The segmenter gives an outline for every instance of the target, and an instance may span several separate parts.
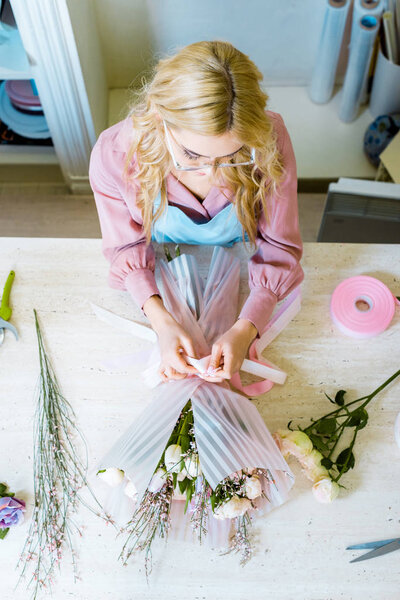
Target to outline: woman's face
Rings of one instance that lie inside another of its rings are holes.
[[[235,136],[232,132],[227,132],[219,136],[205,136],[180,128],[168,127],[175,157],[179,165],[187,167],[194,167],[204,165],[212,165],[214,160],[217,158],[224,162],[228,162],[233,159],[233,163],[237,158],[236,153],[241,150],[243,145]],[[191,174],[198,176],[202,176],[210,174],[211,170],[207,169],[203,171],[192,171]]]

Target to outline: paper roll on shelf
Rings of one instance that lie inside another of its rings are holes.
[[[368,69],[374,43],[378,30],[378,21],[376,17],[372,16],[363,16],[359,22],[355,30],[350,49],[350,53],[344,81],[341,93],[339,112],[339,118],[345,122],[351,122],[356,118],[361,101],[363,91],[366,78],[368,74]]]
[[[369,111],[373,117],[377,117],[381,115],[388,115],[396,113],[400,113],[400,65],[395,64],[386,58],[382,52],[382,48],[379,48],[378,57],[371,94],[369,105]]]
[[[312,101],[316,103],[327,103],[331,98],[335,81],[335,77],[341,46],[344,31],[350,3],[349,0],[327,0],[326,10],[317,53],[317,57],[312,76],[311,84],[309,90],[309,95]]]
[[[350,47],[354,37],[354,33],[359,23],[363,17],[368,16],[375,17],[379,22],[382,14],[385,9],[384,1],[380,0],[354,0],[353,8],[352,21],[351,35],[350,40]]]
[[[376,17],[379,23],[383,12],[385,9],[385,4],[384,0],[354,0],[352,18],[352,25],[349,48],[351,51],[351,45],[355,30],[357,25],[364,16],[372,16]],[[361,96],[361,104],[367,102],[368,98],[368,81],[372,79],[373,73],[373,64],[376,59],[376,48],[369,65],[370,69],[370,79],[367,75],[365,79]]]

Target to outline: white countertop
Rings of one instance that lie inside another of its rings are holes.
[[[400,450],[394,440],[393,424],[400,407],[400,380],[396,380],[368,405],[369,419],[367,427],[359,432],[355,447],[356,466],[339,480],[347,489],[330,505],[316,503],[310,485],[293,458],[288,460],[296,479],[287,502],[253,524],[258,539],[253,559],[242,569],[237,554],[220,557],[216,551],[171,540],[156,550],[150,583],[147,587],[141,556],[124,568],[117,558],[121,549],[121,538],[115,539],[115,532],[83,507],[77,518],[86,525],[82,539],[75,539],[81,581],[74,585],[69,557],[66,553],[54,590],[54,599],[116,600],[157,599],[213,600],[263,598],[274,600],[373,600],[399,597],[400,554],[396,552],[361,563],[348,564],[350,560],[365,551],[345,551],[346,545],[400,536]],[[72,405],[89,448],[90,464],[98,460],[149,401],[151,394],[128,371],[110,372],[101,367],[102,358],[134,352],[143,343],[100,322],[91,312],[90,301],[125,317],[145,322],[127,293],[110,289],[106,281],[108,266],[101,252],[101,240],[24,238],[0,238],[0,292],[12,267],[17,272],[10,297],[13,310],[11,321],[21,334],[18,342],[8,333],[0,350],[1,416],[0,457],[0,479],[28,504],[26,523],[11,530],[5,539],[0,541],[1,597],[26,600],[31,596],[22,585],[13,591],[19,574],[14,570],[28,532],[33,496],[32,430],[34,407],[34,391],[38,374],[38,357],[33,309],[37,309],[46,346],[64,395]],[[349,401],[372,392],[399,368],[400,307],[388,329],[377,337],[361,340],[343,336],[332,323],[329,314],[330,297],[337,284],[347,277],[364,274],[379,278],[396,295],[400,295],[400,245],[305,243],[303,261],[302,310],[265,351],[264,355],[288,374],[285,384],[254,400],[271,433],[293,420],[293,425],[303,426],[333,409],[323,392],[332,396],[340,389],[346,389]],[[230,251],[242,257],[241,301],[247,295],[246,256],[240,243]],[[188,247],[205,270],[212,249]]]

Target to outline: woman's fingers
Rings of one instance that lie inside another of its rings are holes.
[[[178,372],[198,374],[198,370],[194,367],[193,366],[188,364],[183,358],[180,353],[177,353],[174,357],[172,362],[174,370],[175,368]]]
[[[211,359],[210,360],[209,367],[213,369],[219,368],[221,360],[223,352],[222,351],[222,347],[219,343],[214,343],[212,347]]]
[[[195,358],[197,358],[197,354],[194,347],[192,340],[188,337],[182,337],[181,340],[182,347],[186,355]]]
[[[234,372],[233,366],[234,356],[230,348],[226,348],[222,347],[222,353],[223,361],[222,370],[218,372],[218,377],[226,379],[231,379]]]
[[[160,378],[164,382],[172,380],[179,380],[187,377],[187,373],[181,373],[175,370],[174,368],[170,367],[166,367],[164,368],[160,368],[159,373]]]

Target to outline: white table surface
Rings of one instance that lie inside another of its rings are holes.
[[[75,540],[81,581],[73,583],[69,557],[66,552],[54,590],[56,600],[75,598],[91,600],[171,599],[200,600],[267,598],[274,600],[356,600],[400,598],[400,552],[351,565],[348,561],[365,551],[345,551],[346,545],[400,536],[400,450],[394,440],[393,424],[400,407],[400,380],[396,380],[368,405],[369,425],[359,432],[355,447],[356,466],[339,480],[347,488],[333,504],[318,504],[311,493],[311,486],[294,459],[288,460],[296,479],[287,502],[253,525],[257,540],[254,558],[242,569],[237,555],[219,556],[217,551],[172,540],[156,549],[150,585],[146,583],[141,556],[125,567],[117,559],[122,546],[114,531],[83,507],[77,517],[85,526],[83,537]],[[0,353],[0,396],[1,400],[0,477],[28,505],[25,523],[11,530],[0,544],[0,598],[26,600],[31,596],[23,584],[14,591],[18,576],[15,567],[28,531],[33,499],[32,431],[34,407],[34,390],[39,372],[33,309],[38,311],[44,339],[63,393],[72,405],[88,445],[91,465],[99,459],[149,401],[151,394],[127,371],[109,372],[100,365],[103,358],[136,351],[143,343],[100,322],[91,311],[90,301],[130,319],[145,321],[127,293],[109,289],[106,279],[108,266],[101,254],[101,240],[4,238],[0,240],[0,286],[1,290],[11,267],[17,274],[11,291],[12,321],[21,335],[18,343],[8,332]],[[361,341],[345,336],[337,330],[329,318],[329,299],[336,285],[347,277],[363,274],[381,279],[395,295],[400,295],[400,245],[305,243],[302,264],[305,272],[300,313],[263,353],[288,374],[285,384],[254,400],[270,431],[286,427],[288,421],[303,426],[333,409],[323,392],[331,396],[339,389],[346,389],[350,401],[373,391],[399,368],[400,308],[388,329],[379,336]],[[241,301],[247,293],[246,254],[239,243],[230,251],[242,257]],[[210,248],[193,248],[204,273],[210,256]]]

